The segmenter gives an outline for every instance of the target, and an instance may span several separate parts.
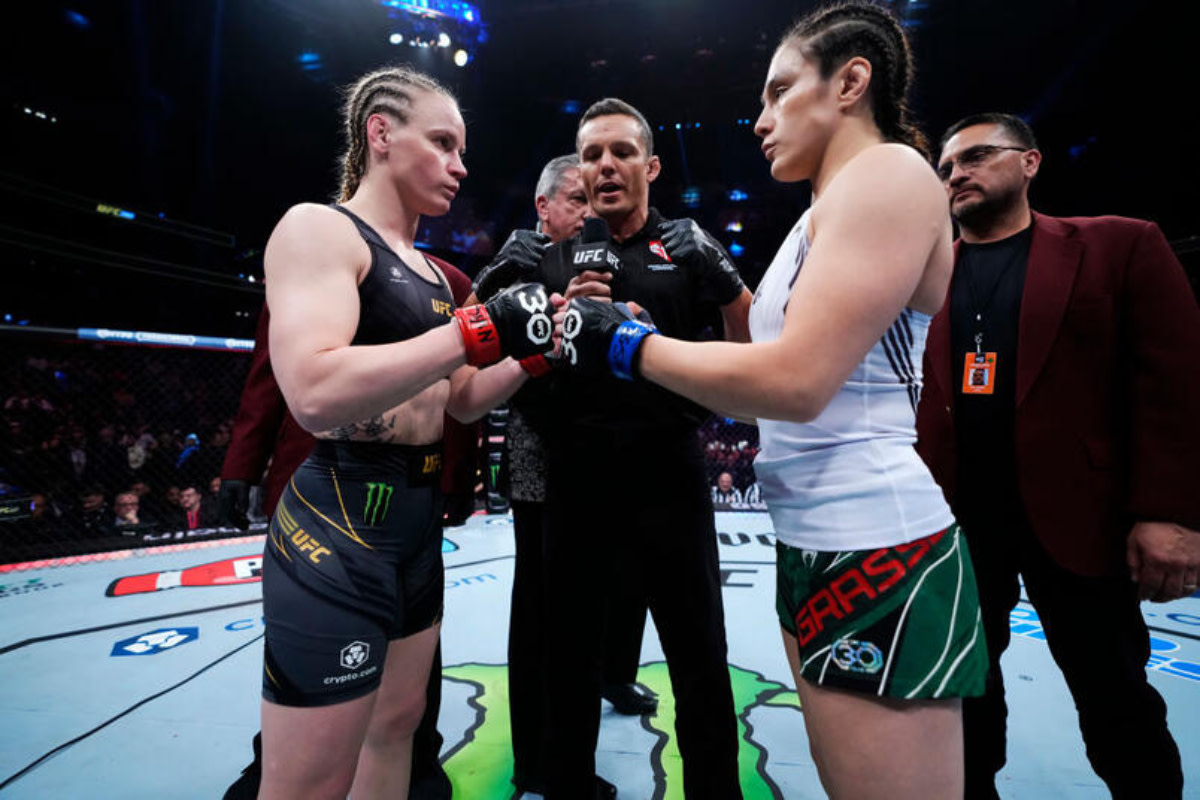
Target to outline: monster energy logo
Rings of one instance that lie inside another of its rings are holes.
[[[364,521],[367,525],[376,526],[386,519],[394,487],[387,484],[370,482],[366,484],[367,490],[367,499],[363,514]]]
[[[494,464],[490,465],[491,481],[491,485],[494,487],[498,485],[499,476],[500,472],[500,465]]]

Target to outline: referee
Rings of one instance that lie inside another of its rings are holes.
[[[549,694],[545,683],[548,671],[555,668],[554,653],[547,652],[543,608],[545,604],[544,534],[547,523],[547,465],[545,438],[552,383],[551,379],[529,380],[511,400],[506,441],[509,470],[509,485],[516,549],[508,645],[508,677],[514,785],[522,791],[544,794]],[[548,246],[577,235],[591,211],[580,175],[578,156],[573,153],[550,159],[541,172],[534,197],[539,231],[515,230],[490,265],[481,272],[475,291],[487,300],[501,287],[536,272]],[[658,701],[635,684],[647,610],[644,593],[609,597],[609,614],[603,638],[604,696],[619,714],[633,715],[653,713]],[[614,786],[597,777],[597,795],[608,798],[617,794]]]
[[[676,704],[676,734],[684,764],[684,791],[689,798],[739,798],[736,728],[730,684],[713,512],[697,432],[706,410],[646,382],[630,383],[608,376],[555,373],[551,378],[552,433],[548,437],[548,525],[545,544],[547,648],[561,667],[548,672],[550,738],[546,795],[549,800],[574,800],[596,796],[594,773],[602,678],[602,637],[616,597],[640,595],[648,602],[666,656]],[[751,297],[721,246],[689,219],[667,221],[649,205],[649,185],[661,171],[649,124],[636,108],[612,97],[593,104],[582,116],[576,137],[581,174],[592,209],[610,225],[612,250],[621,260],[616,273],[575,272],[570,255],[578,237],[549,247],[533,279],[570,297],[585,294],[635,301],[648,310],[662,331],[693,340],[720,314],[728,338],[748,342],[747,318]],[[645,489],[614,503],[604,490],[614,476],[634,477]]]

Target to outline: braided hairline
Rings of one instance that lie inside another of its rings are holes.
[[[442,84],[430,77],[408,67],[395,67],[378,70],[362,77],[345,91],[346,98],[343,108],[344,130],[346,149],[342,159],[342,178],[339,196],[340,203],[348,200],[357,189],[366,170],[367,160],[366,120],[374,113],[386,113],[402,124],[408,124],[407,110],[412,104],[412,96],[406,89],[412,88],[439,93],[453,100],[453,95]]]
[[[882,133],[889,139],[905,143],[926,154],[929,149],[924,135],[908,120],[907,93],[915,72],[907,40],[895,17],[886,9],[868,2],[846,2],[828,7],[800,20],[784,34],[780,46],[795,41],[800,50],[809,58],[815,57],[823,79],[828,79],[836,68],[855,55],[865,56],[881,74],[879,84],[873,81],[870,87],[872,113]]]

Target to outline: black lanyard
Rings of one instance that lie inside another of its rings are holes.
[[[972,265],[970,271],[964,276],[969,304],[969,310],[974,322],[975,333],[973,338],[975,345],[975,351],[978,355],[983,352],[983,319],[985,314],[990,312],[997,290],[1014,265],[1027,258],[1028,248],[1017,246],[1012,252],[1003,267],[998,270],[986,294],[984,304],[977,303],[975,287],[975,274],[978,270],[978,261]],[[1025,235],[1027,232],[1016,234],[1013,238]]]

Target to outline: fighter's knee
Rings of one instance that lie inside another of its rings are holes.
[[[412,737],[420,723],[425,709],[425,698],[423,694],[419,695],[402,703],[398,703],[389,708],[382,708],[377,705],[372,718],[367,738],[369,744],[373,746],[385,746],[403,741]]]

